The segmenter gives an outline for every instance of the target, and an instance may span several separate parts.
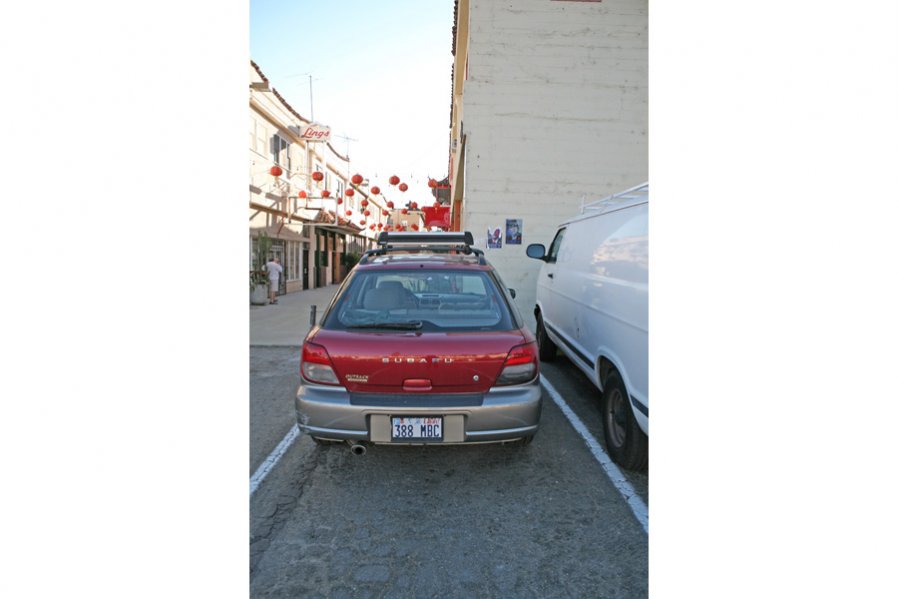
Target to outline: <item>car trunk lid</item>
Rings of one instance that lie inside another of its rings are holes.
[[[337,331],[319,330],[313,341],[325,347],[338,377],[349,391],[377,393],[459,393],[486,392],[493,386],[511,349],[529,340],[519,331],[447,333],[443,332],[381,331]]]

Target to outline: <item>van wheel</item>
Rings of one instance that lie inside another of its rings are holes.
[[[645,470],[648,464],[648,438],[641,430],[632,412],[626,389],[618,372],[612,370],[605,382],[603,398],[603,412],[602,416],[604,432],[608,452],[614,462],[626,469],[633,470]]]
[[[553,341],[547,335],[541,314],[537,314],[536,336],[538,345],[538,353],[540,361],[549,362],[555,359],[557,347]]]

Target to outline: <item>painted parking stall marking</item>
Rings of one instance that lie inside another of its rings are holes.
[[[646,533],[648,533],[648,510],[646,505],[626,478],[605,452],[598,441],[592,436],[584,424],[568,405],[543,374],[541,374],[541,383],[575,429],[582,437],[595,458],[606,472],[613,485],[621,494]]]
[[[250,482],[250,497],[255,492],[263,480],[293,443],[300,433],[298,427],[295,423],[282,440],[251,477]]]

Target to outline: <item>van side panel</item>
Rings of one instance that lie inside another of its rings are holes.
[[[644,203],[597,216],[584,218],[568,224],[565,238],[559,253],[554,280],[554,299],[559,304],[553,307],[554,322],[548,322],[573,345],[592,360],[591,376],[598,384],[596,368],[598,358],[604,356],[611,360],[620,372],[629,393],[647,412],[648,404],[648,204]],[[647,433],[648,420],[639,405],[634,405],[634,413],[642,429]]]

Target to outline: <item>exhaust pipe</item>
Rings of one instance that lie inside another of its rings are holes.
[[[350,451],[355,455],[360,456],[365,455],[367,449],[364,444],[358,443],[348,442],[350,446]]]

